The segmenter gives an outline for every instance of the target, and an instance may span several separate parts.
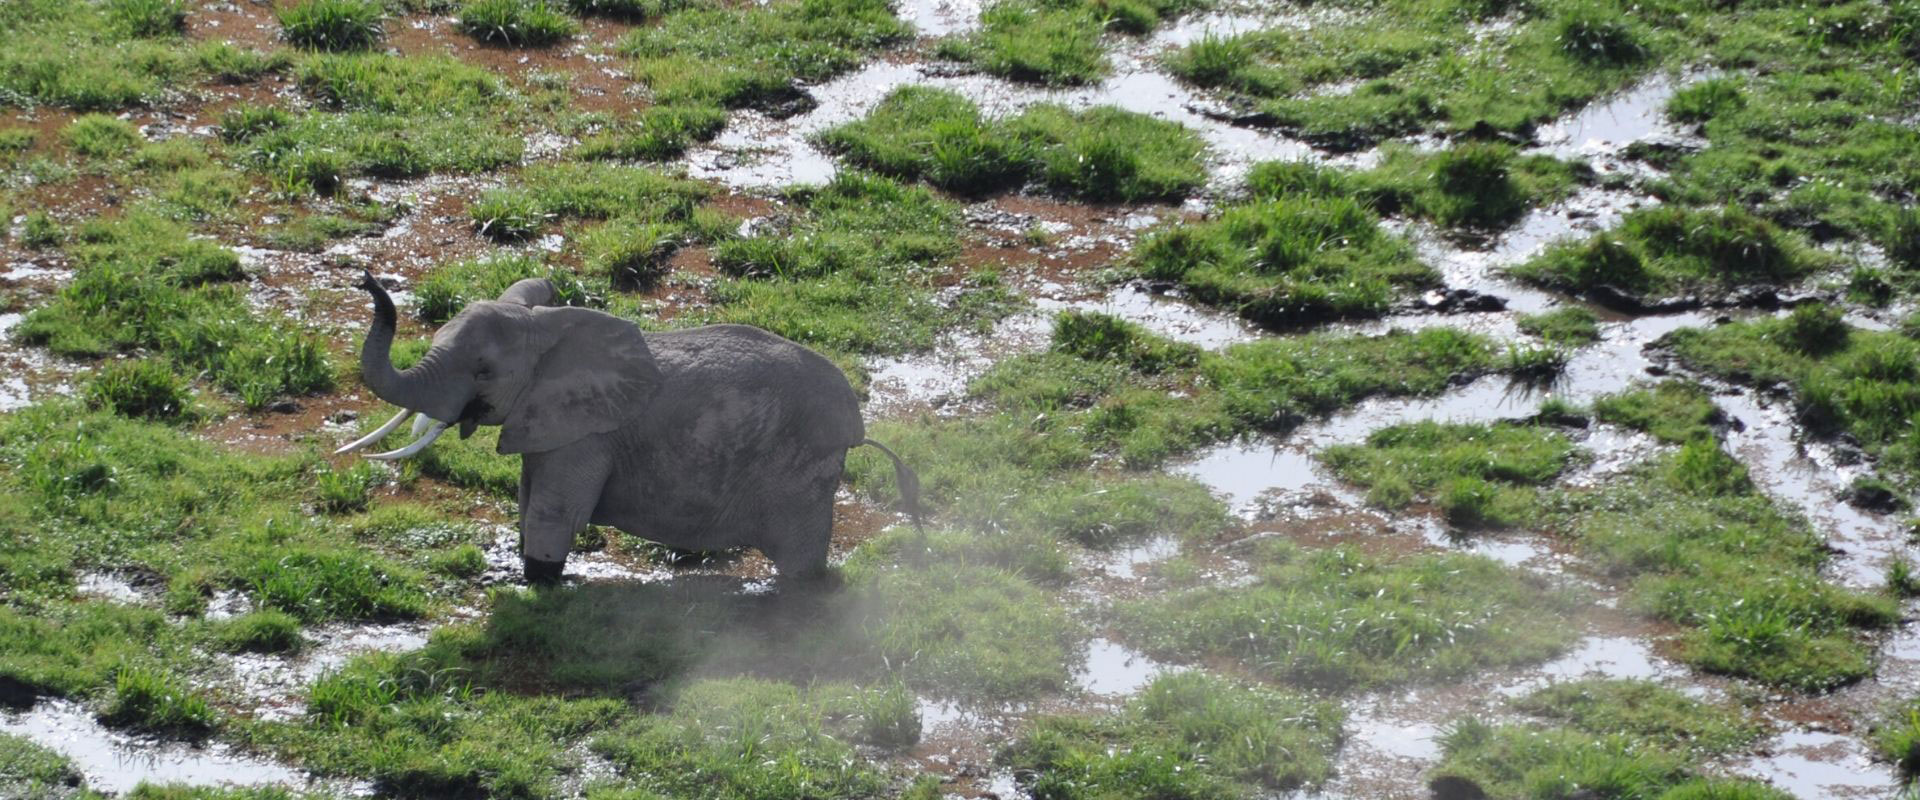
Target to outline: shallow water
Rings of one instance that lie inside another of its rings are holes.
[[[67,700],[47,700],[22,713],[0,711],[0,732],[26,737],[67,757],[84,776],[87,788],[108,793],[126,793],[142,782],[212,785],[309,787],[313,782],[304,772],[215,743],[200,748],[177,742],[161,742],[127,735],[101,726],[83,706]]]

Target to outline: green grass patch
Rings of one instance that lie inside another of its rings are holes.
[[[883,795],[893,781],[886,771],[853,747],[852,742],[871,741],[877,729],[870,727],[873,692],[829,683],[802,690],[785,684],[748,680],[720,680],[692,684],[677,695],[671,713],[639,717],[594,740],[593,750],[615,763],[617,771],[637,785],[623,796],[698,796],[726,800],[778,797],[852,798]],[[917,715],[910,726],[918,731]]]
[[[438,325],[450,319],[472,302],[495,299],[514,283],[527,278],[545,278],[556,288],[554,303],[558,305],[589,305],[594,299],[592,290],[568,269],[544,265],[537,257],[520,253],[501,253],[476,259],[464,260],[436,267],[421,280],[415,290],[416,312],[421,320],[431,325]]]
[[[0,733],[0,791],[23,800],[58,800],[79,796],[84,776],[67,758],[24,737]]]
[[[164,361],[145,359],[115,360],[103,366],[86,382],[83,394],[89,407],[109,410],[122,416],[170,421],[192,418],[192,398],[190,386]]]
[[[217,646],[227,652],[284,653],[298,651],[306,644],[300,633],[300,619],[282,611],[267,609],[251,612],[219,623],[214,635]]]
[[[1590,310],[1576,306],[1570,306],[1552,311],[1535,314],[1524,314],[1517,317],[1516,324],[1520,331],[1544,340],[1550,344],[1566,347],[1576,347],[1597,342],[1600,338],[1598,319]]]
[[[976,63],[984,72],[1014,81],[1052,85],[1080,85],[1092,83],[1111,72],[1101,35],[1110,30],[1138,36],[1152,31],[1164,20],[1208,4],[1194,0],[1068,0],[1064,2],[1036,2],[1032,0],[995,0],[980,13],[980,29],[970,35],[942,40],[937,51],[941,57]]]
[[[1677,452],[1662,455],[1600,491],[1569,494],[1556,511],[1566,515],[1564,525],[1603,573],[1627,583],[1633,608],[1687,628],[1680,641],[1679,658],[1698,668],[1800,690],[1825,690],[1872,674],[1872,648],[1861,632],[1890,625],[1897,615],[1890,597],[1851,592],[1821,579],[1820,568],[1828,556],[1821,539],[1802,518],[1786,515],[1753,489],[1744,469],[1711,438],[1693,438]]]
[[[1541,729],[1513,724],[1494,725],[1473,718],[1457,721],[1440,740],[1443,760],[1431,773],[1434,783],[1470,784],[1491,797],[1569,797],[1581,792],[1626,800],[1700,800],[1706,798],[1726,798],[1730,800],[1784,800],[1790,795],[1756,781],[1699,777],[1699,771],[1684,755],[1664,749],[1660,744],[1624,734],[1595,735],[1568,728]]]
[[[457,19],[460,30],[478,41],[518,47],[541,47],[550,46],[573,36],[579,29],[578,23],[545,0],[471,0],[462,6]]]
[[[1319,784],[1330,776],[1344,715],[1336,705],[1299,695],[1238,685],[1223,679],[1196,672],[1167,675],[1154,680],[1120,713],[1106,717],[1042,716],[996,757],[1012,769],[1025,790],[1034,797],[1067,800],[1078,798],[1250,797]]]
[[[197,71],[192,54],[179,38],[164,31],[180,4],[153,0],[130,0],[114,3],[64,3],[34,0],[0,8],[0,103],[23,107],[46,104],[82,111],[106,111],[163,99],[164,94],[192,81]]]
[[[1598,289],[1616,290],[1639,298],[1656,299],[1687,293],[1727,292],[1745,286],[1787,283],[1833,265],[1833,259],[1806,245],[1799,238],[1739,206],[1705,210],[1662,206],[1629,213],[1617,228],[1580,241],[1569,241],[1554,245],[1539,256],[1510,270],[1513,275],[1539,285],[1570,292],[1588,292]]]
[[[791,0],[762,6],[731,8],[693,4],[665,15],[656,26],[638,29],[622,40],[618,51],[632,59],[632,75],[652,90],[656,104],[761,108],[776,111],[800,108],[795,82],[818,82],[853,68],[878,49],[904,40],[910,29],[880,0]]]
[[[1903,779],[1910,784],[1920,772],[1920,703],[1911,698],[1895,703],[1871,730],[1871,741],[1879,755],[1897,766]]]
[[[923,187],[902,185],[870,174],[845,172],[823,187],[792,190],[787,195],[798,211],[786,227],[717,243],[712,250],[712,264],[730,277],[708,288],[716,307],[687,321],[745,322],[831,353],[900,353],[930,348],[941,331],[967,325],[980,330],[1010,311],[1015,301],[992,273],[976,273],[961,280],[959,291],[942,301],[934,300],[934,282],[945,277],[960,249],[958,207]]]
[[[335,377],[329,355],[319,337],[299,330],[290,320],[267,317],[252,309],[241,288],[227,282],[242,277],[236,254],[208,241],[187,238],[185,229],[153,216],[136,216],[84,225],[69,251],[79,267],[74,279],[45,305],[29,313],[16,332],[25,342],[44,345],[62,355],[95,357],[144,347],[167,356],[177,365],[203,372],[216,384],[235,393],[250,408],[262,408],[277,397],[330,388]]]
[[[1379,559],[1343,548],[1309,552],[1278,541],[1260,550],[1258,580],[1247,586],[1198,588],[1122,605],[1121,612],[1131,636],[1155,655],[1186,660],[1232,657],[1257,674],[1304,686],[1323,688],[1370,687],[1412,680],[1443,680],[1492,668],[1540,662],[1564,649],[1575,637],[1565,618],[1574,605],[1571,596],[1536,577],[1485,558],[1453,554]]]
[[[1593,736],[1624,735],[1671,752],[1709,756],[1741,750],[1760,738],[1765,729],[1737,707],[1706,702],[1651,681],[1623,679],[1590,678],[1551,685],[1513,701],[1514,707],[1535,717],[1553,721]]]
[[[822,132],[817,140],[853,164],[892,176],[923,179],[949,191],[977,195],[1034,182],[1060,196],[1097,202],[1172,201],[1190,194],[1204,183],[1205,171],[1200,160],[1203,145],[1195,134],[1176,124],[1106,106],[1075,113],[1061,106],[1041,105],[1008,119],[986,120],[972,102],[954,92],[923,87],[905,87],[892,93],[866,118]]]
[[[1649,13],[1646,9],[1585,0],[1526,4],[1494,32],[1476,27],[1479,21],[1516,9],[1510,3],[1428,3],[1385,7],[1360,20],[1302,29],[1282,28],[1227,37],[1203,37],[1166,58],[1174,74],[1195,85],[1219,90],[1250,111],[1249,120],[1277,127],[1324,148],[1340,151],[1364,149],[1384,139],[1426,132],[1530,135],[1536,125],[1626,86],[1666,58],[1682,58],[1706,8],[1691,16]]]
[[[1177,282],[1202,302],[1231,308],[1247,318],[1271,326],[1293,326],[1331,318],[1376,316],[1385,312],[1397,295],[1438,282],[1437,273],[1417,260],[1410,244],[1382,228],[1376,212],[1348,193],[1337,177],[1310,165],[1273,163],[1248,178],[1254,194],[1248,200],[1222,208],[1208,221],[1178,225],[1147,237],[1133,252],[1130,268],[1145,278]]]
[[[79,116],[62,130],[61,135],[65,144],[77,154],[87,158],[100,159],[118,158],[130,155],[135,148],[145,143],[145,139],[132,124],[111,115],[97,113]]]
[[[653,161],[669,161],[679,157],[694,144],[711,140],[724,129],[728,116],[726,110],[718,106],[690,103],[681,105],[660,105],[647,107],[629,120],[623,120],[583,141],[575,153],[579,158]]]
[[[1703,437],[1711,438],[1727,422],[1725,414],[1713,403],[1710,392],[1700,384],[1683,380],[1668,380],[1598,397],[1593,404],[1594,417],[1602,421],[1646,432],[1667,443],[1682,444]]]
[[[1318,454],[1338,477],[1366,488],[1369,502],[1392,510],[1416,501],[1436,504],[1449,522],[1460,527],[1510,527],[1534,519],[1538,505],[1537,487],[1548,485],[1575,460],[1576,448],[1563,434],[1544,427],[1513,424],[1454,424],[1426,421],[1383,428],[1368,435],[1364,445],[1335,445]]]
[[[1519,221],[1527,211],[1567,197],[1579,186],[1595,179],[1589,167],[1543,155],[1519,156],[1513,146],[1500,143],[1466,141],[1440,151],[1422,152],[1409,147],[1390,145],[1384,147],[1380,166],[1347,179],[1352,188],[1370,199],[1376,211],[1431,220],[1441,226],[1485,230],[1501,230]]]
[[[603,220],[623,218],[636,221],[678,223],[689,221],[699,201],[713,192],[709,186],[641,167],[573,163],[528,168],[521,175],[519,185],[485,193],[468,211],[479,232],[500,242],[526,239],[538,233],[551,220]]]
[[[1842,321],[1837,310],[1820,306],[1804,306],[1785,316],[1701,329],[1682,329],[1661,340],[1688,366],[1727,380],[1761,386],[1783,384],[1791,389],[1800,422],[1819,436],[1848,432],[1881,459],[1881,467],[1911,479],[1920,463],[1920,440],[1915,440],[1913,420],[1920,409],[1920,344],[1897,333],[1853,329]]]
[[[325,51],[349,51],[369,49],[384,38],[385,11],[376,0],[307,0],[278,12],[283,38],[301,48]]]
[[[113,695],[100,715],[101,721],[112,726],[150,732],[195,736],[209,732],[217,722],[214,713],[206,699],[184,685],[180,679],[160,670],[128,664],[116,669]]]
[[[299,722],[262,724],[249,732],[254,741],[319,773],[371,779],[388,792],[420,796],[480,795],[505,798],[548,797],[552,783],[563,770],[575,769],[579,760],[569,750],[612,726],[627,710],[618,700],[519,696],[510,692],[484,692],[475,688],[466,674],[444,661],[445,647],[433,646],[413,654],[377,653],[360,657],[310,686],[308,718]]]

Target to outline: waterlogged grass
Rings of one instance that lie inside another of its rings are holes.
[[[1541,728],[1512,724],[1490,724],[1473,718],[1457,721],[1440,740],[1444,760],[1430,774],[1436,784],[1444,782],[1460,787],[1471,785],[1490,797],[1569,797],[1585,791],[1596,796],[1637,800],[1701,800],[1708,797],[1732,800],[1786,800],[1790,795],[1762,783],[1750,780],[1702,777],[1703,771],[1682,753],[1670,751],[1657,742],[1626,734],[1593,735],[1571,728]]]
[[[1506,527],[1524,523],[1535,517],[1539,502],[1535,488],[1549,484],[1575,460],[1576,449],[1564,434],[1546,427],[1512,424],[1451,424],[1427,421],[1384,428],[1369,434],[1364,445],[1335,445],[1318,454],[1338,477],[1366,488],[1368,502],[1393,510],[1416,501],[1435,504],[1450,523],[1463,527]]]
[[[1551,311],[1535,314],[1518,316],[1516,322],[1518,328],[1524,333],[1538,337],[1553,345],[1564,347],[1576,347],[1597,342],[1600,338],[1598,319],[1591,311],[1576,305]]]
[[[1668,106],[1668,115],[1692,125],[1708,139],[1705,149],[1664,160],[1672,175],[1650,187],[1661,198],[1689,205],[1735,201],[1786,227],[1802,229],[1817,239],[1869,240],[1890,251],[1903,246],[1899,218],[1912,205],[1903,198],[1918,184],[1906,157],[1920,141],[1920,132],[1897,121],[1903,97],[1898,78],[1911,62],[1917,11],[1907,3],[1837,2],[1805,16],[1776,7],[1741,15],[1743,26],[1714,41],[1714,60],[1733,73],[1678,92]]]
[[[1227,307],[1256,322],[1275,327],[1295,326],[1331,318],[1379,316],[1405,292],[1437,283],[1439,275],[1416,259],[1410,243],[1384,230],[1374,210],[1348,192],[1337,174],[1307,164],[1269,163],[1249,177],[1250,198],[1217,211],[1210,220],[1164,229],[1144,239],[1132,253],[1130,268],[1145,278],[1176,282],[1202,302]]]
[[[1565,622],[1574,598],[1537,577],[1477,556],[1421,554],[1383,560],[1345,548],[1311,551],[1280,542],[1261,546],[1257,581],[1247,586],[1196,588],[1123,605],[1120,611],[1130,637],[1155,655],[1189,661],[1231,657],[1257,674],[1302,686],[1339,689],[1452,678],[1489,668],[1537,663],[1564,649],[1576,634]]]
[[[1562,525],[1604,574],[1628,584],[1633,608],[1685,627],[1678,654],[1683,661],[1706,671],[1745,677],[1770,685],[1805,690],[1825,690],[1872,674],[1872,648],[1861,633],[1891,624],[1898,617],[1893,601],[1886,596],[1851,592],[1823,580],[1819,572],[1828,555],[1818,534],[1802,518],[1786,515],[1752,487],[1745,470],[1712,437],[1695,437],[1674,453],[1663,454],[1600,491],[1569,494],[1555,512],[1565,515]]]
[[[1798,421],[1819,436],[1848,433],[1881,459],[1881,467],[1910,478],[1920,466],[1920,441],[1915,440],[1913,421],[1920,409],[1920,345],[1897,333],[1853,329],[1841,320],[1837,309],[1806,305],[1783,317],[1742,322],[1705,329],[1682,329],[1662,340],[1686,365],[1729,380],[1756,385],[1783,384],[1792,390]]]
[[[326,389],[333,385],[334,371],[328,351],[318,336],[300,329],[292,321],[253,310],[242,288],[230,282],[243,276],[236,254],[209,241],[189,238],[185,229],[158,217],[134,216],[84,225],[68,251],[78,267],[74,279],[46,304],[30,312],[15,331],[21,340],[67,356],[96,357],[143,348],[162,354],[178,366],[205,374],[212,383],[235,393],[248,408],[263,408],[277,397]]]
[[[0,733],[0,790],[23,800],[56,800],[78,796],[83,776],[67,758],[24,737]]]
[[[937,187],[974,196],[1035,182],[1058,196],[1097,202],[1175,201],[1198,189],[1205,179],[1200,138],[1180,125],[1107,106],[1078,112],[1046,104],[1005,119],[985,119],[975,104],[955,92],[924,87],[905,87],[892,92],[865,118],[821,132],[817,141],[857,166],[891,176],[923,179]]]
[[[1562,0],[1530,4],[1451,2],[1411,3],[1376,9],[1363,19],[1303,29],[1283,28],[1228,37],[1205,37],[1168,56],[1169,69],[1191,84],[1220,90],[1248,110],[1251,121],[1276,126],[1325,149],[1359,150],[1383,139],[1424,132],[1530,134],[1536,125],[1626,85],[1666,59],[1682,56],[1705,8],[1690,15],[1649,13],[1647,9],[1591,0]],[[1510,23],[1489,30],[1479,22],[1511,12]]]
[[[1526,211],[1565,198],[1579,186],[1595,179],[1589,167],[1543,155],[1519,156],[1513,146],[1500,143],[1466,141],[1443,150],[1424,152],[1405,146],[1385,145],[1381,163],[1371,170],[1344,178],[1349,190],[1368,198],[1376,212],[1425,219],[1446,227],[1499,231],[1519,221]]]
[[[215,725],[216,717],[206,698],[186,686],[181,679],[162,671],[125,663],[116,670],[112,697],[100,715],[102,723],[141,731],[172,733],[190,736],[203,735]]]
[[[463,672],[440,661],[438,647],[404,655],[376,653],[356,659],[310,686],[307,720],[259,725],[247,732],[251,740],[322,774],[370,778],[390,792],[420,796],[477,795],[508,798],[545,798],[559,772],[578,764],[570,749],[622,717],[626,705],[611,699],[570,700],[477,690]]]
[[[1902,778],[1910,785],[1916,776],[1920,776],[1920,703],[1912,699],[1906,699],[1894,704],[1871,730],[1871,738],[1875,749],[1881,757],[1895,764],[1900,771]]]
[[[1060,798],[1256,797],[1264,793],[1317,785],[1330,776],[1344,715],[1336,705],[1304,696],[1241,685],[1202,673],[1169,674],[1153,681],[1120,713],[1106,717],[1050,716],[1036,720],[996,758],[1013,769],[1023,788],[1034,797]]]
[[[788,685],[747,680],[707,681],[689,686],[675,699],[672,713],[639,718],[595,740],[592,749],[612,761],[635,785],[619,796],[699,796],[723,799],[803,796],[833,798],[881,795],[895,781],[883,768],[861,757],[852,742],[900,743],[897,729],[908,726],[917,734],[917,715],[909,723],[899,709],[874,724],[875,691],[830,684],[800,690]]]
[[[1602,421],[1646,432],[1667,443],[1681,444],[1700,438],[1712,438],[1727,422],[1726,415],[1714,404],[1706,387],[1694,382],[1682,380],[1668,380],[1598,397],[1593,404],[1594,417]]]
[[[855,574],[872,606],[866,626],[877,652],[906,682],[938,696],[992,700],[1027,697],[1063,690],[1070,680],[1073,657],[1085,632],[1047,592],[1015,574],[991,567],[966,566],[963,562],[918,568],[876,568]]]
[[[942,41],[937,52],[943,57],[975,63],[987,73],[1015,81],[1053,85],[1078,85],[1091,83],[1111,72],[1101,35],[1107,30],[1136,35],[1148,33],[1166,19],[1207,4],[1196,0],[1150,0],[1042,2],[1027,0],[997,0],[980,13],[980,30],[967,36]]]
[[[1560,723],[1586,734],[1596,736],[1623,735],[1675,753],[1709,756],[1737,751],[1757,741],[1765,730],[1738,707],[1706,702],[1648,680],[1589,678],[1552,685],[1512,701],[1516,708],[1532,716]]]
[[[729,276],[708,289],[716,307],[695,318],[705,321],[752,324],[831,353],[900,353],[932,348],[938,332],[962,326],[982,329],[1011,310],[1015,302],[993,273],[980,272],[963,278],[956,293],[938,302],[933,295],[936,280],[944,284],[960,247],[958,206],[922,187],[903,185],[871,174],[845,172],[823,187],[789,190],[788,197],[799,212],[783,227],[718,242],[711,251],[713,265]]]
[[[1683,294],[1725,293],[1742,287],[1782,285],[1834,266],[1837,260],[1809,246],[1796,235],[1737,205],[1714,209],[1694,209],[1666,205],[1632,212],[1615,228],[1582,240],[1563,241],[1548,248],[1544,253],[1510,270],[1518,278],[1550,288],[1577,293],[1605,292],[1603,300],[1622,295],[1629,299],[1656,300]]]
[[[795,81],[817,82],[853,68],[874,51],[904,39],[910,29],[880,0],[794,0],[762,6],[737,9],[692,4],[664,16],[657,26],[638,29],[623,39],[618,50],[631,59],[633,76],[652,90],[656,102],[662,105],[716,106],[729,108],[754,107],[778,111],[796,101]]]
[[[697,104],[651,106],[583,141],[576,153],[580,158],[652,161],[667,161],[677,158],[694,144],[711,140],[724,129],[728,114],[723,107]]]

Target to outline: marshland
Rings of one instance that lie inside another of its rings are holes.
[[[1920,3],[1913,0],[897,0],[8,0],[0,5],[0,700],[0,796],[31,798],[1033,798],[1896,798],[1920,768],[1920,629],[1914,628],[1920,395]],[[548,278],[561,304],[598,309],[653,332],[743,322],[825,354],[860,394],[866,429],[919,471],[926,528],[910,523],[891,462],[869,448],[851,451],[834,510],[831,586],[795,588],[757,551],[685,552],[600,526],[578,535],[559,586],[523,582],[517,529],[520,464],[488,426],[389,463],[334,452],[395,414],[358,377],[370,312],[363,270],[387,286],[400,310],[393,362],[415,364],[448,319],[524,278]]]

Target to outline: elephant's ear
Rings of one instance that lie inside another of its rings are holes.
[[[498,449],[502,454],[540,452],[556,449],[589,435],[609,433],[645,411],[662,380],[652,353],[636,325],[603,312],[572,307],[534,308],[529,338],[534,370],[529,384],[503,422]]]
[[[511,302],[530,307],[558,305],[555,301],[557,290],[550,281],[544,278],[527,278],[514,283],[503,292],[497,300],[504,302]]]

